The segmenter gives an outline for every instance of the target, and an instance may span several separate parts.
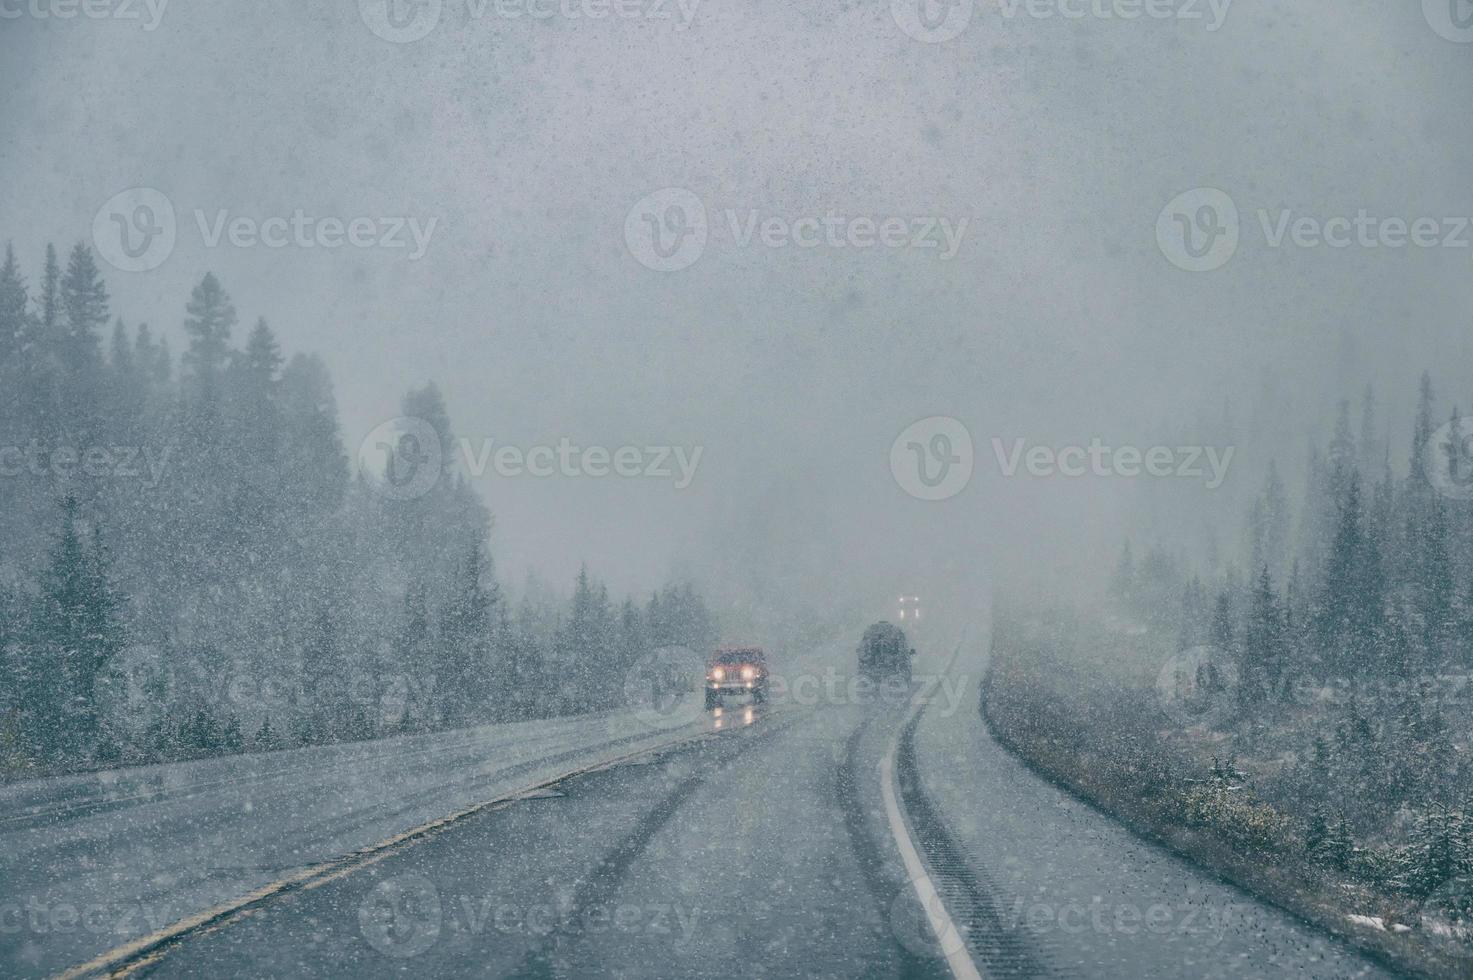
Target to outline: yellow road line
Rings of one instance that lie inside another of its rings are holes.
[[[476,803],[349,853],[300,870],[206,910],[185,917],[164,928],[114,948],[56,975],[56,980],[66,980],[94,976],[123,977],[160,959],[170,947],[195,934],[205,934],[248,914],[274,897],[287,892],[312,889],[379,862],[404,845],[428,839],[467,817],[512,803],[522,796],[586,773],[599,771],[657,751],[716,733],[705,728],[612,758],[585,764],[485,801]]]

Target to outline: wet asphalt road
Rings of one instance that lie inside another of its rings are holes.
[[[127,963],[134,976],[847,977],[949,977],[960,960],[982,977],[1235,978],[1239,977],[1370,978],[1389,975],[1341,944],[1131,836],[1127,831],[1036,778],[990,739],[978,712],[976,683],[970,680],[915,715],[906,702],[726,708],[717,727],[675,745],[563,780],[545,791],[487,809],[194,930],[172,944]],[[897,833],[912,843],[957,929],[938,942],[902,858]],[[895,812],[886,811],[882,762],[893,767]],[[977,664],[960,661],[958,677],[981,677]]]
[[[395,853],[372,866],[277,900],[217,930],[188,940],[137,972],[152,976],[412,975],[417,976],[947,976],[918,915],[879,809],[877,760],[899,717],[893,708],[773,711],[727,708],[722,730],[684,746],[561,783],[553,793],[468,819],[443,835]]]

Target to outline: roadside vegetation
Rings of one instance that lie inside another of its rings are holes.
[[[1473,535],[1473,504],[1434,486],[1438,453],[1461,444],[1463,422],[1454,408],[1439,427],[1432,388],[1425,376],[1418,397],[1408,463],[1398,471],[1372,423],[1353,437],[1348,403],[1342,403],[1329,447],[1311,454],[1303,486],[1291,492],[1273,465],[1249,512],[1239,559],[1197,564],[1158,544],[1138,558],[1127,544],[1100,613],[1015,606],[1000,618],[984,711],[996,736],[1039,770],[1150,836],[1252,890],[1423,975],[1464,977],[1473,973]]]
[[[361,739],[605,709],[622,701],[624,674],[651,651],[676,644],[699,648],[715,639],[714,619],[690,584],[671,584],[646,597],[615,598],[585,569],[567,592],[530,577],[514,601],[499,582],[489,547],[492,518],[461,474],[449,468],[415,496],[386,494],[354,466],[342,440],[331,379],[317,356],[285,354],[264,319],[242,334],[236,311],[220,281],[206,273],[180,310],[187,345],[179,358],[147,325],[116,321],[92,251],[78,244],[64,262],[49,248],[34,290],[8,247],[0,268],[0,779]],[[454,437],[442,395],[432,383],[405,394],[400,412],[428,423],[447,447]]]

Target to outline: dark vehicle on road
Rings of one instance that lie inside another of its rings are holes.
[[[768,669],[764,649],[756,646],[734,645],[717,648],[709,658],[706,675],[705,706],[708,710],[719,706],[726,697],[750,695],[754,704],[766,703],[768,688]]]
[[[858,649],[858,665],[861,676],[877,679],[883,679],[899,676],[909,683],[912,675],[912,659],[915,653],[903,630],[887,621],[881,621],[872,625],[865,630]]]

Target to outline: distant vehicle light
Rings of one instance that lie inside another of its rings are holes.
[[[712,679],[719,681],[723,680],[725,677],[725,672],[723,668],[719,667],[714,667],[711,673]]]
[[[741,668],[740,673],[743,680],[752,681],[756,676],[757,672],[755,667],[751,665],[743,665]]]

